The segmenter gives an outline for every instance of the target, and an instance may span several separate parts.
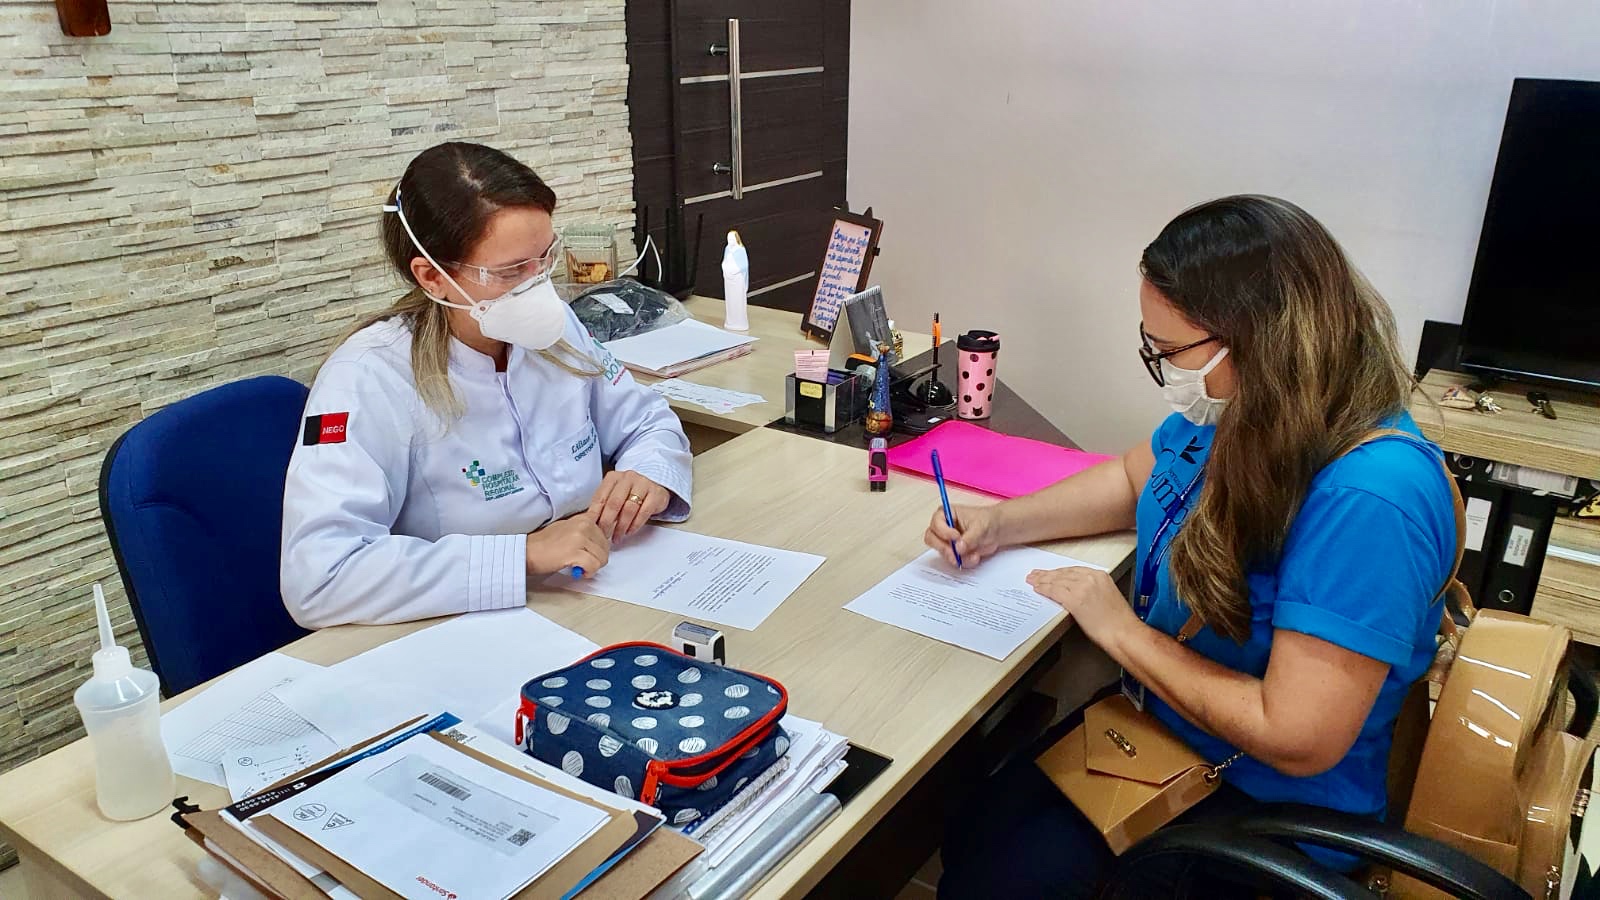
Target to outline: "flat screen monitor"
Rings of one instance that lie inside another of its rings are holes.
[[[1461,367],[1482,374],[1600,391],[1600,83],[1562,80],[1515,79],[1512,90],[1470,285],[1461,334]]]

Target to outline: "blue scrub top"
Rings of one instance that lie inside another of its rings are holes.
[[[1416,437],[1390,436],[1367,443],[1329,464],[1313,479],[1277,562],[1248,574],[1252,622],[1249,639],[1241,645],[1205,627],[1187,644],[1195,651],[1232,669],[1260,678],[1266,673],[1274,630],[1282,629],[1305,633],[1390,665],[1387,677],[1353,747],[1333,769],[1310,777],[1290,777],[1246,756],[1225,771],[1225,779],[1259,801],[1306,803],[1379,818],[1385,813],[1387,768],[1394,724],[1409,686],[1425,673],[1432,660],[1443,601],[1437,598],[1455,562],[1456,526],[1450,487],[1441,468],[1442,451],[1422,437],[1411,417],[1404,414],[1389,424]],[[1138,574],[1169,504],[1173,506],[1209,455],[1216,427],[1194,425],[1174,414],[1153,434],[1154,470],[1137,504]],[[1174,592],[1168,554],[1164,555],[1156,577],[1147,623],[1173,636],[1191,613]],[[1207,760],[1215,763],[1231,756],[1236,748],[1200,730],[1151,693],[1149,709]],[[1169,542],[1202,493],[1196,489],[1161,542]]]

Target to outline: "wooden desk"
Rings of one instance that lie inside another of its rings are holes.
[[[741,434],[783,418],[785,377],[794,370],[794,350],[807,348],[822,349],[823,345],[804,336],[800,330],[802,317],[796,313],[752,306],[748,310],[750,335],[759,339],[752,353],[747,356],[714,365],[684,376],[685,380],[708,386],[756,394],[766,397],[766,402],[742,407],[727,415],[720,415],[698,405],[672,401],[671,406],[686,424],[728,434]],[[685,306],[696,319],[721,328],[726,308],[722,300],[696,296],[685,302]],[[904,331],[907,354],[921,353],[931,345],[931,336]],[[662,380],[635,372],[635,379],[647,384]]]
[[[697,492],[691,528],[697,532],[822,554],[826,563],[754,633],[729,629],[729,663],[777,677],[790,691],[794,711],[893,759],[892,766],[785,862],[756,893],[759,898],[799,897],[805,894],[1070,626],[1063,616],[1000,662],[846,612],[842,605],[922,551],[921,534],[938,503],[936,488],[928,481],[895,474],[885,495],[868,492],[862,450],[760,428],[695,459]],[[178,898],[215,896],[195,876],[201,852],[163,815],[132,823],[109,823],[95,810],[91,752],[82,740],[0,776],[0,833],[18,849],[36,900],[48,897]],[[641,638],[664,639],[679,616],[571,593],[541,589],[530,592],[530,607],[602,644]],[[413,625],[331,628],[286,647],[288,653],[320,664],[332,663],[422,627]],[[1055,544],[1050,548],[1121,573],[1129,566],[1134,542],[1128,533]],[[180,778],[180,791],[207,808],[227,803],[224,789]],[[957,502],[986,502],[957,490]]]

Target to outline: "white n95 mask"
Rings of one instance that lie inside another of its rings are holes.
[[[1206,391],[1205,377],[1218,366],[1228,353],[1228,348],[1224,347],[1219,351],[1200,369],[1187,369],[1175,366],[1167,359],[1160,360],[1164,384],[1161,389],[1163,397],[1173,410],[1195,425],[1215,425],[1227,403],[1225,399],[1211,398]]]
[[[441,305],[468,311],[485,337],[536,351],[546,350],[561,340],[567,327],[567,308],[556,291],[549,271],[532,276],[496,298],[485,300],[474,300],[428,252],[414,234],[400,206],[400,194],[397,188],[394,205],[384,208],[396,214],[417,249],[467,302],[457,303],[429,294],[429,299]]]

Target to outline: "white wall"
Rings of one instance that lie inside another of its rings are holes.
[[[898,321],[919,330],[934,310],[943,312],[947,333],[982,326],[1002,332],[1002,376],[1088,449],[1114,450],[1145,437],[1164,408],[1136,356],[1136,260],[1164,223],[1192,203],[1237,192],[1269,193],[1300,204],[1323,221],[1396,310],[1409,360],[1425,317],[1459,322],[1512,77],[1600,78],[1600,4],[1593,0],[1403,0],[1069,2],[1049,0],[856,0],[852,16],[849,200],[885,219],[883,252],[873,271]]]

